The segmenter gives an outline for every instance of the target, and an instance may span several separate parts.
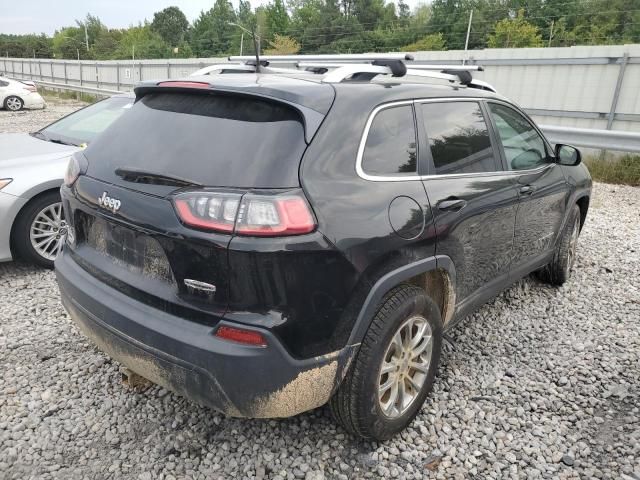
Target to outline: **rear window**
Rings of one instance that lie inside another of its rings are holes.
[[[298,112],[285,104],[247,96],[216,94],[164,93],[160,92],[145,95],[85,151],[89,163],[89,175],[118,184],[128,183],[114,173],[118,169],[128,169],[160,174],[210,186],[274,188],[298,186],[298,169],[300,160],[306,147],[302,120]]]

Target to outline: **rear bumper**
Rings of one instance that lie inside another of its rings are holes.
[[[36,92],[34,92],[27,95],[22,96],[24,103],[24,107],[28,109],[43,109],[46,105],[45,101],[41,95]]]
[[[268,346],[264,348],[247,346],[218,339],[212,335],[216,327],[199,324],[147,306],[99,282],[79,266],[68,252],[63,252],[56,261],[55,266],[63,304],[77,325],[100,349],[138,374],[179,394],[231,416],[260,418],[287,417],[318,407],[326,403],[343,378],[356,347],[350,347],[315,358],[300,360],[291,357],[274,335],[269,330],[260,330],[267,340]]]

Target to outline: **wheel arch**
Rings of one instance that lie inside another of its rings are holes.
[[[455,312],[455,283],[456,277],[454,264],[448,256],[438,255],[419,260],[390,271],[378,279],[369,291],[363,304],[359,311],[348,341],[349,345],[360,343],[367,331],[378,307],[385,295],[396,286],[402,283],[407,283],[420,286],[438,306],[445,326],[452,320]]]

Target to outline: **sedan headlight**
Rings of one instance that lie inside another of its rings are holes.
[[[1,190],[10,183],[12,182],[12,179],[8,178],[4,178],[6,179],[0,179],[0,190]]]
[[[85,157],[79,152],[71,156],[65,174],[64,179],[64,183],[67,187],[71,187],[73,185],[80,175],[86,173],[87,167],[87,162]]]

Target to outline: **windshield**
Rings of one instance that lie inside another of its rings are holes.
[[[88,175],[111,183],[131,185],[133,181],[139,189],[142,183],[157,183],[159,177],[170,177],[185,182],[210,186],[278,188],[298,186],[298,167],[306,146],[302,119],[297,111],[283,103],[246,95],[223,94],[169,93],[149,93],[140,100],[102,136],[89,146],[85,153],[89,161]]]
[[[69,115],[41,130],[39,136],[45,140],[76,145],[80,145],[85,143],[89,143],[107,128],[133,104],[133,98],[121,97],[112,97],[96,103]]]

